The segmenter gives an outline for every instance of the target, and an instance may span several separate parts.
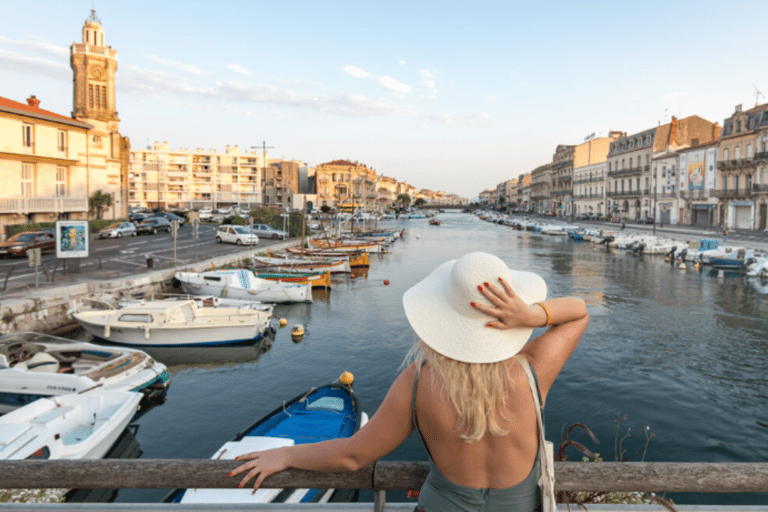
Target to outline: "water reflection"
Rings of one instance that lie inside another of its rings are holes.
[[[267,352],[272,346],[275,336],[275,332],[269,332],[254,343],[246,344],[209,346],[157,347],[148,346],[140,348],[168,367],[170,371],[176,371],[187,366],[217,366],[229,364],[237,364],[257,361],[261,355]]]

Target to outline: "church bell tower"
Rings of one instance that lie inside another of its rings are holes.
[[[89,122],[95,120],[110,123],[119,121],[117,114],[115,100],[115,73],[117,69],[117,51],[104,44],[104,32],[99,19],[93,9],[82,27],[82,44],[74,43],[71,47],[71,64],[74,74],[74,84],[73,117],[81,121]],[[117,131],[117,125],[108,127]]]

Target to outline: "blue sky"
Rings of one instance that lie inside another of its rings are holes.
[[[768,72],[765,40],[766,1],[732,2],[557,2],[279,1],[219,1],[3,0],[0,21],[0,96],[23,102],[32,93],[42,100],[41,108],[70,116],[72,108],[72,74],[69,64],[69,45],[81,41],[81,28],[94,5],[105,32],[105,43],[118,51],[117,98],[121,134],[130,137],[134,149],[166,140],[172,148],[224,149],[227,144],[245,149],[267,142],[270,157],[302,160],[313,166],[334,159],[357,160],[384,174],[419,187],[475,198],[481,191],[550,161],[557,144],[578,144],[591,133],[606,135],[609,130],[638,132],[678,116],[698,115],[722,123],[738,103],[751,108],[759,91],[766,91],[759,103],[768,102]]]

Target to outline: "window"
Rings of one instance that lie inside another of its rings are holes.
[[[62,152],[66,151],[66,142],[67,136],[66,138],[67,133],[63,130],[59,130],[57,135],[58,151]]]
[[[736,132],[740,132],[741,130],[741,120],[737,120],[739,121],[736,121]]]
[[[740,146],[736,146],[734,149],[734,159],[739,160],[741,157],[741,150]]]
[[[747,174],[745,178],[745,191],[748,192],[749,192],[752,187],[752,176],[751,174]]]
[[[33,196],[33,164],[29,163],[22,163],[21,176],[21,195],[26,197]]]
[[[101,86],[101,99],[102,97],[101,104],[101,108],[104,110],[108,109],[107,108],[107,103],[106,86]]]
[[[747,144],[746,151],[746,157],[748,158],[752,158],[753,156],[753,147],[751,143],[749,144]]]
[[[32,147],[33,139],[33,125],[24,123],[22,127],[22,131],[23,145],[25,147]]]
[[[66,167],[58,166],[56,173],[56,195],[60,197],[66,197]]]
[[[88,90],[89,95],[88,100],[88,108],[93,109],[94,107],[94,85],[90,84],[89,83]]]
[[[734,183],[734,191],[738,192],[739,188],[739,178],[741,178],[737,175],[738,176],[734,176],[733,185]]]
[[[724,148],[723,151],[723,161],[727,161],[729,158],[729,150],[728,148]]]
[[[94,85],[95,93],[95,100],[94,107],[96,108],[100,108],[101,101],[100,100],[100,95],[101,89],[97,84],[95,87]]]
[[[727,176],[723,176],[722,179],[722,190],[725,192],[727,192],[728,188],[728,180]]]

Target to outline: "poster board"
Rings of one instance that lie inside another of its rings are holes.
[[[90,242],[90,230],[89,221],[85,220],[58,220],[55,225],[56,245],[56,254],[57,258],[85,258],[89,257]]]

